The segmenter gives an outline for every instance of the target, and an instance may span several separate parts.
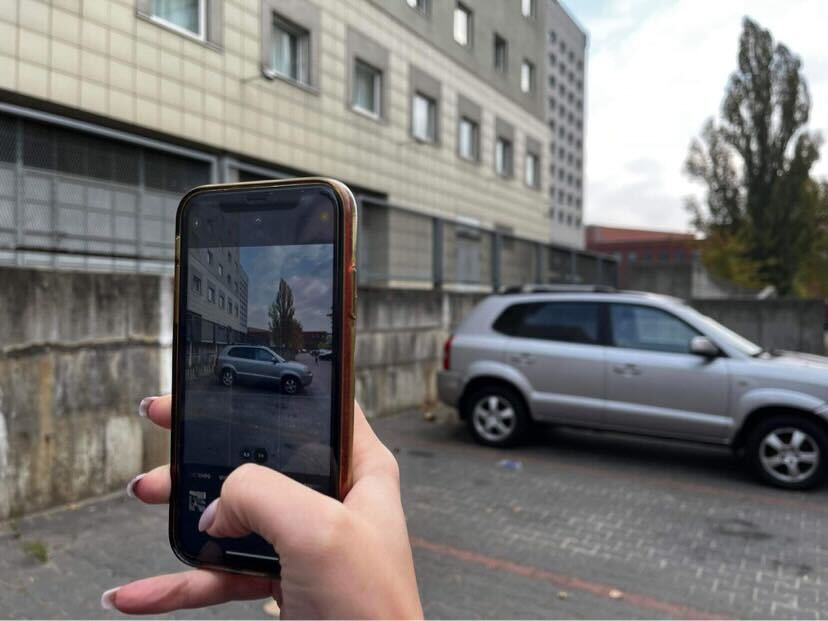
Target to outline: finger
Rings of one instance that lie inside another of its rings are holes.
[[[396,460],[392,454],[376,435],[366,418],[361,407],[355,402],[354,407],[353,472],[354,483],[368,476],[379,476],[398,483],[399,477],[399,472]]]
[[[158,614],[181,609],[199,608],[218,604],[233,600],[259,599],[273,595],[272,581],[266,578],[203,570],[191,570],[179,573],[157,576],[133,582],[106,593],[102,598],[103,607],[113,607],[121,612],[129,614]]]
[[[339,502],[269,468],[248,463],[234,470],[223,483],[219,499],[210,504],[204,512],[199,523],[199,529],[214,537],[239,537],[252,533],[258,533],[278,549],[283,556],[299,546],[307,547],[313,537],[320,534],[324,536],[345,510]]]
[[[163,504],[169,502],[171,490],[171,482],[169,465],[164,465],[155,468],[148,472],[137,476],[127,485],[127,494],[137,498],[143,502],[149,504]]]
[[[157,425],[165,429],[170,429],[171,425],[171,394],[157,397],[148,397],[142,400],[138,409],[139,415],[145,416]]]

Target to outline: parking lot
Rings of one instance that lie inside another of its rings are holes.
[[[827,617],[828,489],[810,493],[787,493],[760,486],[743,473],[729,453],[702,447],[564,430],[544,430],[528,445],[508,452],[473,445],[462,427],[449,414],[429,423],[416,411],[374,422],[381,436],[397,455],[401,467],[404,497],[425,613],[430,618],[821,618]],[[179,567],[166,544],[166,510],[162,507],[144,508],[121,496],[26,519],[0,539],[0,610],[12,617],[104,617],[97,603],[100,591],[135,577]],[[263,618],[262,602],[250,602],[176,614],[181,618]],[[25,542],[41,542],[49,554],[43,565],[22,549]]]

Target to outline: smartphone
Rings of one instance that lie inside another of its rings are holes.
[[[272,576],[280,575],[279,553],[257,534],[237,539],[211,537],[197,530],[198,519],[208,504],[219,496],[223,481],[238,466],[250,461],[276,470],[324,494],[342,499],[350,484],[352,432],[353,428],[356,206],[352,193],[344,184],[331,179],[309,178],[197,187],[184,197],[177,211],[174,316],[171,472],[172,484],[168,531],[173,552],[183,561],[195,566]]]

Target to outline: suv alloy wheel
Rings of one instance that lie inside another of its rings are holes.
[[[464,417],[474,438],[482,444],[498,447],[511,446],[519,442],[525,433],[529,424],[528,417],[522,400],[514,390],[499,385],[476,390],[465,399],[465,408]]]
[[[788,489],[808,489],[816,486],[826,477],[828,458],[828,436],[818,424],[803,418],[792,416],[778,415],[758,424],[752,431],[747,442],[747,456],[756,474],[764,481],[777,487]]]

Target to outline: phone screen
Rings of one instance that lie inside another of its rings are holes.
[[[178,348],[174,475],[176,503],[172,513],[174,546],[180,554],[198,562],[272,572],[279,559],[271,545],[255,535],[240,539],[214,539],[197,531],[197,522],[205,507],[218,496],[224,479],[239,465],[250,462],[272,468],[322,493],[334,496],[337,482],[338,408],[336,401],[338,335],[335,330],[339,299],[337,231],[339,211],[335,194],[324,185],[206,191],[190,197],[180,218]]]

